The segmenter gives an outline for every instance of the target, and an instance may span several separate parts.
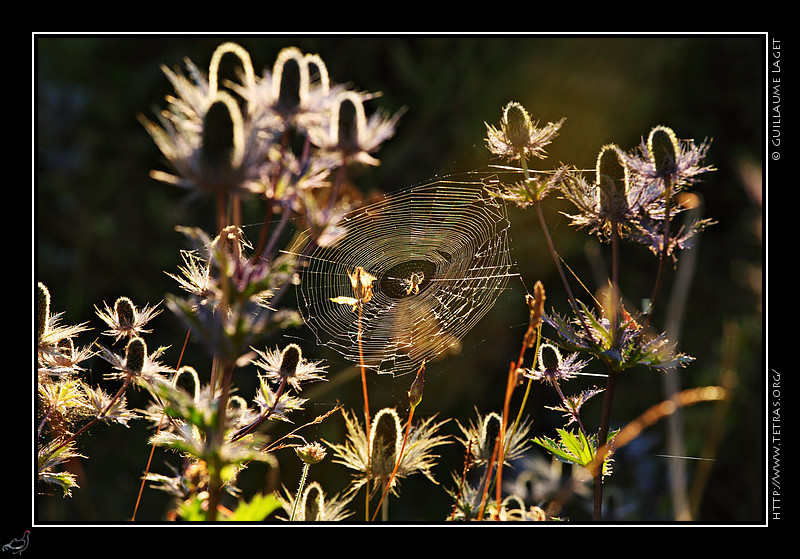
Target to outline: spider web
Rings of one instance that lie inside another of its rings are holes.
[[[481,182],[447,179],[425,184],[394,193],[350,211],[340,223],[347,233],[332,246],[315,248],[311,253],[301,274],[298,302],[302,316],[320,343],[335,350],[348,360],[359,364],[359,312],[349,305],[332,302],[336,297],[354,297],[350,275],[359,266],[374,277],[371,299],[363,304],[360,324],[364,364],[380,372],[397,376],[415,371],[423,361],[428,362],[446,352],[459,350],[462,338],[491,308],[513,274],[508,245],[509,222],[503,202],[488,197]]]

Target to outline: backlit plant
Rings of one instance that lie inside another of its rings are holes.
[[[486,145],[491,154],[512,167],[515,182],[491,178],[480,185],[487,200],[534,213],[561,283],[548,291],[564,290],[569,309],[547,309],[545,286],[538,280],[524,302],[530,318],[516,360],[497,367],[507,389],[497,408],[468,423],[414,414],[423,397],[424,360],[404,400],[371,413],[368,392],[368,373],[362,350],[362,317],[381,281],[359,265],[347,271],[351,291],[329,299],[352,312],[353,350],[359,354],[364,418],[336,403],[305,424],[293,425],[294,418],[309,405],[308,384],[324,383],[333,371],[294,342],[272,341],[303,318],[283,297],[297,285],[306,259],[316,247],[329,247],[348,234],[345,210],[353,203],[348,172],[355,166],[378,166],[377,150],[392,137],[401,117],[367,109],[377,96],[334,82],[320,56],[289,47],[280,51],[271,69],[256,73],[247,50],[228,41],[217,48],[206,72],[187,59],[185,70],[162,68],[174,91],[155,120],[139,118],[172,170],[151,172],[153,178],[213,201],[215,231],[181,224],[188,246],[169,274],[180,294],[167,294],[162,305],[138,305],[126,296],[94,309],[111,344],[95,341],[81,349],[75,344],[89,325],[65,326],[51,307],[51,292],[40,282],[36,287],[38,480],[68,496],[79,487],[75,476],[63,465],[82,456],[79,437],[99,422],[122,425],[145,419],[153,431],[148,443],[171,451],[170,475],[146,471],[143,479],[172,498],[170,520],[297,521],[388,520],[405,479],[419,473],[450,498],[451,508],[441,521],[521,521],[566,520],[544,503],[527,503],[512,491],[508,479],[526,456],[541,450],[587,474],[567,488],[569,493],[585,482],[594,488],[593,518],[602,520],[603,483],[612,473],[613,453],[639,431],[611,429],[612,405],[617,387],[638,369],[671,370],[693,361],[653,327],[651,316],[668,269],[711,220],[678,225],[676,217],[686,209],[684,194],[703,173],[714,170],[703,162],[709,145],[680,140],[668,126],[655,126],[634,153],[611,144],[600,147],[595,169],[585,172],[564,164],[549,171],[533,171],[530,161],[546,159],[547,147],[557,139],[565,119],[540,126],[520,103],[510,102],[503,109],[499,126],[486,124]],[[574,227],[610,245],[611,278],[603,297],[588,302],[577,296],[549,230],[542,206],[558,195],[575,207],[564,214]],[[641,244],[656,257],[652,294],[645,309],[631,309],[619,279],[621,241]],[[166,308],[186,327],[179,339],[199,343],[209,362],[163,364],[164,347],[148,347],[152,320]],[[254,463],[275,467],[286,455],[302,464],[301,479],[285,482],[282,491],[243,496],[236,481]],[[553,390],[564,425],[548,435],[533,436],[529,396],[534,382]],[[567,384],[592,364],[605,368],[606,385],[569,393]],[[308,476],[319,468],[344,468],[351,476],[346,490],[329,489]],[[398,280],[398,297],[419,296],[434,279],[416,269]],[[98,356],[109,369],[105,379],[119,388],[111,394],[88,382],[83,363]],[[456,447],[463,456],[463,467],[437,482],[439,454]],[[308,433],[315,425],[342,419],[344,440],[314,440]],[[254,234],[241,223],[244,200],[257,202],[264,215]],[[604,400],[600,425],[586,425],[583,406],[595,396]],[[686,393],[683,405],[727,397],[722,390]],[[127,394],[140,389],[150,395],[146,409],[127,409]],[[219,68],[228,57],[237,61],[237,80],[220,80]],[[298,254],[285,239],[294,226],[309,242]],[[237,383],[243,376],[256,383],[251,402],[239,395]],[[512,395],[524,388],[522,404],[512,410]],[[292,426],[280,436],[269,428]]]

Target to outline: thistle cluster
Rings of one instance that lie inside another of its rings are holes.
[[[305,231],[307,248],[332,244],[344,231],[338,221],[349,203],[359,196],[349,185],[347,170],[356,165],[379,166],[376,154],[383,142],[392,136],[400,114],[368,113],[368,103],[378,95],[333,82],[321,57],[290,47],[280,50],[271,68],[258,74],[246,49],[227,41],[214,50],[206,72],[187,59],[186,70],[161,68],[174,89],[156,119],[139,118],[172,169],[150,173],[154,179],[186,189],[192,197],[209,197],[215,205],[215,233],[189,226],[177,227],[189,243],[177,272],[169,273],[183,293],[165,296],[165,306],[182,320],[188,333],[208,350],[210,374],[187,364],[174,371],[159,362],[165,348],[149,351],[145,339],[148,322],[161,311],[155,307],[136,308],[126,297],[96,310],[117,348],[99,345],[97,351],[75,350],[71,341],[84,327],[62,327],[49,309],[49,293],[41,284],[38,331],[40,432],[53,442],[40,448],[40,479],[61,484],[67,494],[75,478],[56,471],[57,466],[76,454],[72,425],[80,420],[124,423],[142,415],[153,423],[155,431],[149,442],[180,454],[183,466],[171,468],[171,475],[146,472],[145,479],[176,498],[171,518],[215,520],[219,514],[231,517],[221,499],[224,492],[236,494],[236,477],[248,463],[274,463],[273,450],[291,445],[296,430],[275,442],[263,435],[263,425],[290,422],[307,400],[299,396],[305,383],[324,380],[328,370],[319,362],[307,360],[296,343],[273,349],[263,345],[269,336],[301,322],[296,309],[280,307],[281,298],[296,282],[302,255],[283,248],[291,225]],[[122,385],[113,397],[82,382],[80,362],[96,353],[110,365],[109,379]],[[234,373],[250,366],[257,372],[257,385],[251,403],[235,393]],[[148,407],[135,413],[126,409],[125,391],[131,385],[147,390],[152,399]],[[250,240],[242,227],[242,207],[263,207],[263,223]],[[223,80],[223,67],[230,57],[235,63],[235,77]]]
[[[178,70],[162,68],[175,89],[175,94],[167,98],[168,106],[155,122],[145,118],[140,119],[173,169],[173,173],[153,172],[154,178],[186,188],[198,195],[211,196],[218,204],[218,223],[220,231],[227,224],[236,224],[242,197],[255,198],[264,202],[267,222],[277,212],[282,218],[294,215],[309,228],[314,242],[325,244],[332,242],[341,232],[337,226],[336,204],[343,189],[346,168],[351,165],[379,165],[375,154],[384,142],[393,135],[400,114],[391,115],[378,111],[368,117],[366,104],[379,94],[358,91],[333,82],[321,57],[289,46],[280,51],[271,69],[256,74],[249,53],[237,43],[225,42],[214,51],[207,73],[202,72],[192,61],[186,60],[188,77]],[[219,81],[220,66],[225,55],[236,57],[239,63],[238,81]],[[259,257],[266,248],[263,241],[255,249]]]
[[[571,317],[541,310],[537,314],[542,323],[555,330],[555,340],[541,342],[541,331],[531,323],[525,335],[519,360],[511,366],[530,381],[540,381],[554,387],[561,403],[551,408],[562,413],[566,422],[556,438],[538,437],[534,441],[559,459],[586,468],[595,479],[594,512],[596,519],[601,515],[603,477],[610,474],[611,451],[603,454],[601,468],[595,463],[598,449],[614,439],[609,427],[611,402],[618,373],[639,367],[667,371],[686,365],[693,358],[675,352],[675,345],[662,334],[654,334],[650,327],[651,314],[629,313],[624,304],[623,292],[618,280],[620,262],[619,241],[627,240],[644,245],[658,258],[658,269],[647,313],[651,313],[668,260],[676,262],[678,250],[689,247],[693,236],[713,222],[707,219],[696,219],[676,226],[677,217],[690,206],[687,190],[701,175],[714,169],[703,163],[709,144],[680,139],[666,126],[655,126],[636,151],[625,152],[615,144],[602,145],[592,175],[564,165],[552,171],[534,171],[527,166],[529,158],[546,158],[545,147],[553,140],[564,121],[539,127],[520,104],[512,102],[504,107],[500,128],[487,125],[487,146],[492,154],[508,162],[518,161],[522,181],[513,182],[494,180],[485,185],[491,195],[510,201],[521,207],[534,207],[571,307]],[[574,296],[548,228],[541,208],[546,196],[556,192],[574,205],[576,211],[564,214],[574,226],[611,243],[611,278],[608,286],[598,286],[606,294],[596,309],[589,308]],[[606,389],[592,388],[567,397],[562,391],[561,383],[575,377],[591,362],[601,363],[608,371]],[[603,416],[598,431],[587,431],[581,420],[581,409],[589,399],[604,392]],[[525,351],[536,346],[534,366],[522,367]],[[510,374],[507,401],[517,375]],[[533,296],[528,296],[528,304],[533,318]],[[563,358],[561,350],[571,352]]]
[[[96,309],[98,317],[109,327],[104,334],[123,344],[118,350],[113,350],[96,343],[82,348],[76,346],[76,336],[91,329],[85,324],[70,326],[62,324],[62,313],[54,313],[51,308],[51,295],[47,287],[39,281],[36,288],[37,378],[37,407],[38,415],[37,438],[37,475],[40,482],[61,487],[65,496],[70,496],[73,489],[78,487],[74,474],[64,468],[65,463],[74,458],[86,458],[77,451],[77,438],[98,422],[119,424],[127,427],[129,422],[139,417],[135,411],[127,409],[126,390],[131,386],[151,388],[166,382],[169,369],[158,362],[162,349],[149,353],[142,335],[149,331],[144,326],[161,311],[148,305],[138,310],[128,297],[120,297],[112,307],[105,305],[103,310]],[[98,354],[112,365],[112,371],[107,374],[108,379],[121,381],[118,390],[112,395],[88,382],[83,363]]]
[[[464,447],[465,463],[460,476],[453,473],[453,487],[446,489],[453,502],[453,506],[450,520],[462,521],[481,520],[489,518],[512,520],[508,516],[517,503],[517,499],[512,495],[494,502],[487,503],[487,496],[496,474],[497,469],[510,467],[513,462],[524,456],[530,447],[530,432],[532,425],[528,419],[522,422],[517,430],[503,430],[503,417],[494,411],[484,415],[476,409],[476,421],[471,421],[466,425],[456,422],[462,436],[455,439]],[[499,447],[498,440],[503,437],[503,456],[498,456]]]
[[[171,275],[185,293],[181,296],[167,295],[166,304],[207,349],[213,360],[210,382],[200,390],[200,399],[175,388],[155,394],[170,422],[154,439],[154,443],[182,450],[204,465],[208,475],[208,501],[201,504],[214,519],[220,488],[233,486],[234,473],[246,460],[267,458],[269,447],[259,432],[266,421],[285,421],[306,402],[298,396],[302,383],[324,379],[327,372],[319,362],[306,361],[296,343],[280,349],[262,348],[263,340],[302,321],[294,308],[280,308],[281,297],[295,284],[303,255],[283,248],[290,224],[305,232],[306,249],[331,244],[345,231],[338,222],[348,203],[356,196],[348,187],[347,170],[355,165],[378,166],[377,151],[393,133],[400,113],[390,116],[378,110],[368,117],[368,103],[379,94],[363,92],[332,81],[322,57],[291,47],[280,50],[271,68],[256,73],[249,53],[237,43],[225,42],[213,52],[207,73],[187,59],[186,72],[162,68],[175,90],[157,121],[140,119],[170,165],[173,172],[153,171],[153,178],[188,189],[193,195],[209,197],[216,205],[217,232],[214,236],[194,227],[179,228],[191,242],[178,273]],[[233,394],[234,371],[251,365],[261,372],[252,406]],[[240,222],[243,203],[263,206],[264,221],[252,239],[247,238]],[[234,59],[238,73],[230,80],[221,79],[224,60]],[[180,483],[159,478],[163,488],[181,487]],[[191,431],[175,426],[191,423]],[[178,495],[185,506],[188,496]],[[193,418],[206,417],[198,424]]]
[[[689,247],[692,238],[713,222],[709,219],[702,219],[670,229],[668,224],[692,205],[692,197],[680,195],[703,173],[714,169],[710,166],[701,164],[708,150],[708,142],[697,145],[692,141],[679,141],[672,130],[662,125],[652,128],[647,138],[643,139],[638,152],[627,153],[613,143],[603,146],[598,155],[595,171],[591,180],[587,180],[584,174],[575,172],[566,174],[560,188],[565,198],[575,205],[578,213],[568,214],[574,226],[585,228],[602,239],[609,239],[614,234],[645,246],[657,256],[665,255],[675,260],[677,250]]]

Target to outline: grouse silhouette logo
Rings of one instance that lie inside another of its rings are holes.
[[[29,541],[29,537],[30,531],[26,530],[21,538],[16,538],[7,543],[2,547],[3,551],[9,551],[13,553],[19,555],[28,547]]]

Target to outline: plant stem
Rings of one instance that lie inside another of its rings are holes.
[[[226,193],[225,189],[221,188],[217,188],[216,195],[216,203],[217,225],[218,231],[221,232],[225,227],[227,222],[226,209],[226,203],[225,201]]]
[[[570,305],[579,318],[588,336],[593,339],[591,332],[588,328],[585,317],[580,312],[577,303],[562,266],[560,258],[557,253],[548,228],[546,222],[537,193],[533,193],[528,186],[530,178],[526,157],[521,155],[520,160],[524,176],[524,183],[529,193],[535,200],[534,204],[539,222],[544,235],[550,253],[568,298]]]
[[[267,235],[272,215],[273,202],[272,198],[267,198],[265,202],[265,206],[264,216],[259,235],[259,240],[251,256],[251,262],[257,262],[261,256],[267,243]]]
[[[506,436],[506,431],[508,420],[510,400],[516,384],[517,374],[517,368],[515,363],[512,363],[509,369],[503,408],[503,412],[499,435],[498,436],[498,443],[499,447],[497,451],[498,457],[498,463],[496,472],[495,487],[496,493],[495,497],[496,503],[495,518],[499,517],[501,503],[502,481],[502,472],[506,450],[505,446]]]
[[[561,280],[573,309],[577,312],[578,308],[575,299],[560,262],[560,259],[557,254],[544,217],[540,204],[536,204],[537,217],[539,221],[547,243],[549,251],[554,262]]]
[[[291,214],[291,210],[289,206],[284,206],[282,212],[281,220],[276,228],[272,233],[269,242],[259,255],[264,254],[268,257],[270,256],[280,235],[285,228],[289,220]]]
[[[512,439],[521,420],[522,413],[527,401],[533,380],[529,377],[528,379],[525,392],[517,414],[511,434]],[[535,369],[537,363],[538,355],[541,339],[541,325],[537,329],[537,337],[534,355],[534,361],[531,368]],[[517,369],[521,366],[523,357],[524,347],[521,351],[520,358],[517,365]]]
[[[649,310],[645,326],[648,326],[651,318],[655,302],[661,287],[668,254],[668,248],[670,241],[670,231],[671,219],[670,215],[672,199],[672,183],[669,177],[665,177],[665,214],[664,231],[657,273],[652,295],[650,299]]]
[[[526,155],[520,154],[520,163],[523,171],[524,179],[524,184],[529,194],[533,199],[539,221],[543,232],[552,258],[555,264],[561,280],[573,308],[577,313],[577,306],[572,292],[565,275],[547,227],[545,219],[542,211],[538,192],[531,191],[529,186],[530,178],[530,174],[527,163]]]
[[[483,494],[477,520],[481,520],[483,517],[488,494],[489,486],[492,478],[491,474],[498,456],[498,452],[500,444],[500,433],[496,437],[492,456],[487,465],[487,469],[484,477],[483,490]]]
[[[294,520],[297,507],[300,496],[303,490],[310,464],[304,463],[300,482],[295,497],[291,514],[290,521]]]
[[[221,471],[224,465],[221,455],[221,451],[224,440],[224,433],[226,426],[227,404],[230,392],[230,387],[234,366],[230,364],[226,364],[223,369],[223,373],[217,407],[217,426],[209,441],[212,447],[210,464],[209,499],[208,521],[215,521],[222,487]]]
[[[363,354],[362,337],[362,304],[359,300],[358,307],[358,334],[357,334],[362,385],[364,408],[364,412],[366,424],[366,431],[367,439],[369,439],[371,425],[370,422],[370,417],[366,376]]]
[[[612,223],[612,271],[611,290],[608,303],[609,311],[609,317],[611,324],[611,349],[615,348],[618,340],[617,331],[618,318],[619,314],[617,309],[618,301],[619,243],[619,232],[616,223]],[[604,393],[603,407],[600,428],[598,434],[597,447],[599,448],[605,445],[609,430],[611,410],[617,377],[617,369],[610,366]],[[594,492],[593,517],[596,522],[602,518],[603,468],[604,460],[600,460],[594,473]]]
[[[232,442],[238,440],[251,432],[264,422],[271,415],[280,399],[287,383],[286,382],[286,378],[282,378],[281,382],[275,394],[273,404],[266,410],[253,422],[237,431],[231,438]]]
[[[607,380],[604,395],[602,415],[597,444],[598,448],[605,446],[608,434],[610,421],[611,407],[618,373],[614,368],[610,368]],[[594,492],[593,515],[594,520],[599,521],[602,515],[602,497],[603,489],[602,485],[603,465],[604,460],[595,465],[594,480]]]
[[[365,421],[365,430],[367,442],[370,440],[370,429],[371,429],[365,368],[363,356],[362,337],[362,303],[359,299],[358,304],[357,335],[361,375]],[[367,467],[367,482],[365,485],[365,491],[366,495],[365,502],[365,519],[369,521],[369,503],[370,497],[369,478],[371,474],[371,452],[369,453]]]

